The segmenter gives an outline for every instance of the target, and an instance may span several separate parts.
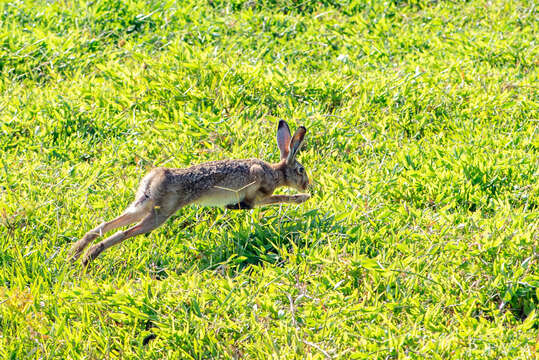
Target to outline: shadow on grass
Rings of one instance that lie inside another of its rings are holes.
[[[185,229],[186,233],[182,237],[180,248],[190,253],[180,259],[174,256],[173,251],[159,251],[147,262],[146,267],[155,279],[163,279],[167,277],[170,270],[180,273],[195,266],[200,271],[208,270],[226,273],[231,276],[235,273],[243,270],[249,266],[265,263],[275,266],[282,266],[291,256],[300,257],[306,257],[312,249],[322,246],[327,242],[328,237],[337,238],[344,242],[353,241],[347,233],[347,227],[343,222],[336,219],[335,215],[315,209],[302,214],[295,214],[290,216],[281,214],[274,210],[267,210],[257,214],[238,215],[245,218],[233,221],[226,215],[210,225],[211,220],[205,219],[208,224],[208,228],[204,234],[196,234],[197,229],[188,225]],[[187,243],[188,239],[200,238],[194,243]],[[166,246],[178,247],[173,242]]]

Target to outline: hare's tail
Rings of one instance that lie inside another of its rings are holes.
[[[141,181],[136,192],[135,199],[128,209],[134,209],[146,204],[152,197],[152,184],[155,182],[156,178],[160,173],[158,169],[154,169],[148,173]]]

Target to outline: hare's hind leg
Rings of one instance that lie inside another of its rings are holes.
[[[81,254],[85,247],[89,245],[93,240],[109,231],[113,230],[117,228],[129,225],[143,218],[146,213],[144,209],[131,206],[120,216],[108,222],[103,223],[88,232],[70,248],[70,254],[71,260],[76,260]]]
[[[145,217],[136,225],[124,231],[120,231],[93,246],[88,250],[83,259],[83,265],[86,266],[91,261],[95,259],[102,252],[108,248],[121,242],[131,237],[149,232],[158,227],[167,220],[170,214],[150,213]]]

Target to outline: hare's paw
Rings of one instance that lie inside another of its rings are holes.
[[[311,196],[310,194],[296,194],[294,198],[296,203],[299,204],[304,202],[308,200]]]
[[[97,237],[97,235],[92,234],[88,233],[82,238],[72,245],[72,246],[69,251],[68,256],[68,260],[73,261],[77,260],[80,256],[85,248],[93,239]]]
[[[104,246],[102,243],[98,243],[90,248],[86,253],[82,261],[82,265],[85,267],[88,266],[91,261],[98,257],[100,253],[104,250]]]

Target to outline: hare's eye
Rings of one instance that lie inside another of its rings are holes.
[[[304,170],[304,168],[302,167],[298,167],[298,172],[299,174],[303,174]]]

